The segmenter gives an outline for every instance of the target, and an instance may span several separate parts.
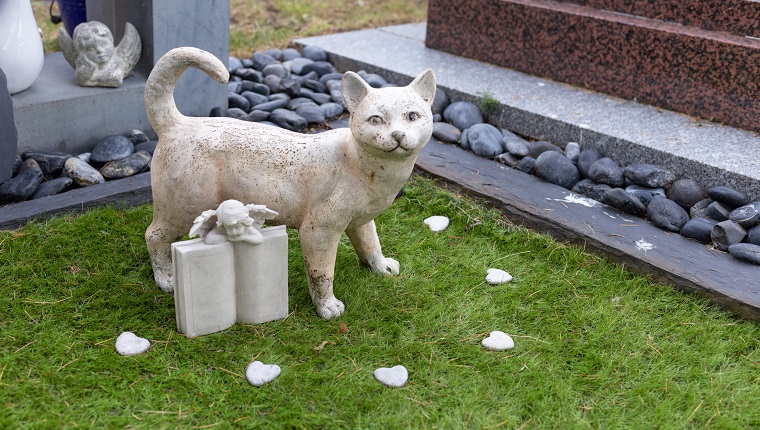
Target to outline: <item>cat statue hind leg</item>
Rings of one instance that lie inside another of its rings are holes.
[[[184,70],[189,67],[200,69],[222,84],[230,78],[224,64],[211,54],[196,48],[174,48],[159,60],[146,83],[145,102],[149,120],[159,137],[151,168],[151,181],[154,203],[153,220],[145,235],[156,282],[165,291],[172,291],[171,244],[189,232],[197,215],[229,199],[264,205],[280,214],[267,223],[298,229],[312,300],[319,315],[328,320],[344,313],[345,306],[333,293],[335,259],[341,235],[346,232],[361,262],[375,272],[389,275],[399,273],[399,262],[383,255],[373,219],[388,207],[411,173],[418,153],[430,139],[432,132],[432,113],[430,108],[435,94],[435,77],[432,70],[423,71],[409,86],[380,89],[371,88],[357,74],[346,72],[341,88],[351,117],[349,129],[332,130],[313,135],[296,133],[275,127],[228,118],[185,117],[177,110],[173,97],[174,85]]]

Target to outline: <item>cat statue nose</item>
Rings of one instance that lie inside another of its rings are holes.
[[[392,134],[393,139],[398,143],[402,143],[401,142],[405,136],[405,133],[402,131],[396,131],[392,132]]]

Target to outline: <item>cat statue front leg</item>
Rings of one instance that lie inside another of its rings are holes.
[[[346,233],[352,243],[361,262],[366,265],[374,272],[388,276],[393,275],[398,275],[400,270],[400,266],[398,261],[392,258],[387,258],[383,256],[374,220],[354,228],[347,228]]]
[[[340,316],[345,310],[345,305],[334,296],[333,288],[334,272],[336,256],[341,234],[341,231],[333,231],[305,222],[299,229],[299,236],[307,275],[310,294],[318,315],[327,320]]]

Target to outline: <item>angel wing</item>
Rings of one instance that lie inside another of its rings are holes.
[[[195,219],[192,227],[189,233],[189,237],[194,237],[196,236],[205,237],[208,232],[216,225],[213,219],[216,215],[216,210],[206,210],[200,215]]]
[[[264,205],[260,205],[250,204],[245,206],[248,211],[250,217],[254,219],[254,223],[253,226],[258,229],[263,225],[265,220],[274,218],[278,216],[278,212],[269,209]]]
[[[140,37],[135,27],[130,23],[126,21],[125,28],[125,32],[123,37],[119,44],[115,48],[115,56],[124,62],[124,76],[125,78],[137,63],[141,55],[142,47]]]
[[[60,27],[58,33],[58,39],[60,47],[64,57],[69,64],[76,70],[76,65],[77,53],[74,44],[73,40],[67,32],[64,27]]]

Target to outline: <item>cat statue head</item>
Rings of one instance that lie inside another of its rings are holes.
[[[351,114],[350,125],[353,135],[358,144],[367,151],[383,157],[402,158],[416,155],[431,138],[433,124],[431,106],[435,96],[436,88],[435,75],[432,69],[427,69],[414,79],[408,86],[377,89],[371,87],[359,75],[348,71],[343,78],[341,90],[346,106]]]

